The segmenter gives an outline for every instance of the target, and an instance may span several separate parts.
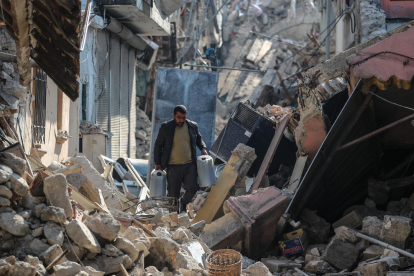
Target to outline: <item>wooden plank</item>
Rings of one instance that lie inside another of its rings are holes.
[[[64,176],[74,173],[82,173],[82,169],[80,165],[78,164],[72,166],[63,168],[58,170],[53,173],[56,174],[60,173],[66,175]]]
[[[299,185],[303,175],[306,165],[308,158],[307,154],[306,156],[299,156],[296,161],[295,166],[293,170],[287,190],[294,191],[296,190]]]
[[[26,5],[26,1],[16,0],[10,0],[11,7],[11,11],[13,18],[13,29],[15,36],[16,47],[17,61],[18,70],[20,77],[20,83],[24,86],[30,85],[31,80],[31,76],[30,72],[31,68],[30,57],[29,32],[29,26],[27,18],[28,17]]]
[[[103,195],[101,189],[98,189],[99,200],[101,208],[105,210],[107,213],[111,213],[110,212],[107,206],[103,197]]]
[[[155,232],[152,231],[145,227],[142,223],[137,220],[133,218],[132,220],[133,222],[134,223],[140,228],[144,230],[144,232],[148,235],[146,236],[152,237],[156,237],[156,236]]]
[[[83,195],[74,187],[68,183],[68,186],[71,190],[71,194],[70,198],[74,200],[84,208],[90,212],[95,210],[98,209],[93,202]]]
[[[212,222],[215,216],[222,204],[226,198],[229,191],[233,187],[238,176],[234,171],[234,165],[240,160],[240,156],[236,154],[232,154],[227,164],[221,173],[215,184],[206,199],[206,201],[202,208],[198,211],[193,221],[192,222],[193,224],[203,220],[208,224]]]
[[[254,62],[256,64],[258,64],[264,57],[269,51],[272,45],[272,42],[268,40],[265,40]]]
[[[250,50],[246,58],[246,61],[254,64],[256,59],[257,58],[259,53],[261,49],[263,44],[263,40],[259,38],[258,38],[254,41],[253,45]]]
[[[266,154],[263,160],[257,175],[254,182],[251,187],[248,193],[250,194],[251,193],[259,188],[264,177],[273,159],[273,157],[277,149],[283,134],[285,128],[286,128],[289,121],[290,116],[289,115],[285,115],[283,119],[281,120],[279,125],[276,130],[273,138]]]

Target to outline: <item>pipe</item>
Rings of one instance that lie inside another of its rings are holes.
[[[125,26],[114,18],[110,17],[109,23],[106,27],[108,30],[118,35],[133,47],[138,49],[139,50],[144,51],[147,47],[147,43],[140,37],[132,33],[132,31]]]
[[[326,51],[325,56],[326,60],[329,60],[330,58],[330,31],[325,35],[327,35],[326,42]],[[327,25],[329,29],[330,23],[331,7],[331,0],[326,0],[326,4],[327,20]]]
[[[366,240],[370,242],[378,245],[387,249],[389,249],[399,253],[407,257],[414,259],[414,254],[412,254],[404,250],[402,250],[389,244],[383,242],[373,238],[360,233],[353,229],[347,227],[347,228],[350,232],[354,234],[358,237],[362,239]]]
[[[258,72],[264,74],[265,72],[266,71],[256,70],[240,68],[221,67],[216,66],[212,66],[198,65],[184,64],[184,66],[195,67],[211,68],[214,69],[231,70],[241,71],[254,72]]]

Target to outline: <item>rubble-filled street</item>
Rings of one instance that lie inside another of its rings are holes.
[[[99,276],[107,275],[130,276],[414,276],[414,53],[414,2],[383,0],[62,0],[1,0],[0,6],[0,275],[21,276]]]

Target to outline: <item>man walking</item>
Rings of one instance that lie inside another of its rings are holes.
[[[156,169],[159,170],[167,168],[168,197],[172,197],[179,198],[182,184],[186,191],[181,200],[180,210],[185,211],[188,203],[190,203],[193,197],[199,188],[197,181],[196,150],[196,145],[201,151],[202,155],[207,155],[206,146],[203,140],[196,123],[186,119],[187,109],[182,105],[177,105],[174,109],[173,116],[173,120],[165,122],[161,125],[154,147],[154,160],[156,165]]]

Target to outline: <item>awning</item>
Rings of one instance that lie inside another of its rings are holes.
[[[365,92],[369,90],[372,85],[376,85],[380,90],[386,90],[390,85],[394,84],[399,88],[408,89],[412,86],[414,73],[414,54],[413,50],[414,40],[414,27],[404,32],[397,34],[360,51],[355,56],[350,63],[351,81],[355,83],[360,78],[363,82],[362,91]]]

